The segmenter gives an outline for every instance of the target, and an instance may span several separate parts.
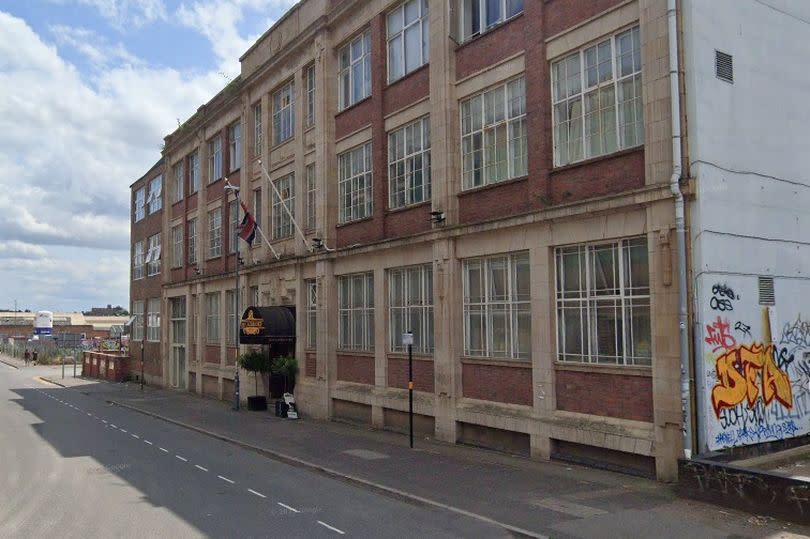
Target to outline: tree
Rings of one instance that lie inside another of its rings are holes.
[[[296,375],[298,371],[298,364],[297,359],[293,356],[282,356],[274,359],[272,367],[272,373],[284,376],[284,392],[286,393],[289,385],[291,390],[294,387]]]
[[[258,395],[258,377],[259,373],[265,373],[271,371],[271,366],[267,357],[259,351],[251,350],[240,355],[238,359],[239,365],[245,370],[254,374],[256,386],[256,395]]]

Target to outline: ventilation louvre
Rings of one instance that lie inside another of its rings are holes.
[[[733,56],[727,53],[722,52],[715,50],[715,62],[716,76],[720,79],[730,83],[734,83]]]
[[[759,299],[759,305],[775,305],[775,299],[774,282],[773,277],[765,277],[762,276],[758,277]]]

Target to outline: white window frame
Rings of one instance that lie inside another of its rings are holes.
[[[227,325],[226,332],[226,343],[229,345],[236,345],[236,320],[237,316],[236,309],[236,290],[228,290],[225,292],[226,310],[226,321]]]
[[[182,201],[185,195],[184,190],[185,192],[185,169],[183,159],[173,166],[174,180],[174,203]]]
[[[159,233],[148,238],[148,248],[145,261],[147,265],[147,276],[153,276],[161,273],[161,253],[162,249],[161,238],[161,234]]]
[[[304,281],[304,288],[306,292],[306,349],[315,349],[317,346],[317,283],[315,279],[309,279]]]
[[[196,193],[199,189],[200,185],[199,158],[199,153],[196,151],[189,154],[189,195]]]
[[[371,30],[366,30],[350,42],[338,50],[338,69],[339,100],[338,107],[339,111],[345,110],[370,96],[372,92],[371,73]],[[356,82],[357,77],[361,77],[360,81]],[[359,85],[355,89],[355,84]]]
[[[242,124],[238,121],[228,127],[229,151],[229,172],[233,172],[241,168],[242,158]]]
[[[295,80],[290,80],[284,84],[272,95],[273,111],[273,141],[274,145],[278,145],[292,138],[295,133]]]
[[[338,349],[343,350],[366,351],[370,352],[374,350],[374,280],[372,272],[338,276],[338,316],[339,320],[338,343]]]
[[[236,200],[230,201],[228,206],[229,214],[228,232],[229,242],[229,254],[235,254],[238,238],[238,222],[239,214]]]
[[[145,218],[145,212],[146,190],[145,186],[135,191],[134,202],[134,221],[138,222]]]
[[[220,305],[221,292],[205,293],[206,334],[206,344],[213,344],[219,343],[221,339],[221,331],[220,322],[221,318]]]
[[[462,41],[466,41],[483,34],[491,30],[522,13],[524,9],[524,0],[499,0],[499,16],[495,19],[489,22],[488,2],[485,0],[461,0],[460,23],[462,37]],[[472,29],[472,11],[477,9],[479,25],[477,30]],[[470,23],[470,28],[466,27],[468,22]]]
[[[198,218],[192,218],[187,221],[188,232],[187,233],[188,255],[188,263],[193,265],[197,263],[197,234],[198,236],[197,226]]]
[[[132,335],[132,341],[142,341],[145,335],[144,330],[144,314],[145,304],[144,300],[134,300],[132,302],[131,311],[132,315],[135,319],[133,324]]]
[[[316,89],[315,70],[315,64],[313,63],[306,66],[304,73],[306,98],[305,127],[311,127],[315,125],[316,114],[315,107],[315,93]]]
[[[140,240],[133,245],[133,273],[132,280],[139,280],[144,278],[145,274],[144,270],[145,266],[145,240]]]
[[[643,117],[640,30],[636,25],[596,41],[551,63],[552,111],[554,167],[559,167],[644,145],[644,121]],[[629,44],[630,50],[618,50]],[[605,54],[610,57],[603,61]]]
[[[261,101],[253,105],[254,133],[254,156],[257,157],[261,156],[262,151],[263,135],[262,106]]]
[[[187,312],[185,296],[173,297],[169,299],[169,313],[171,328],[171,332],[170,341],[173,348],[185,348],[186,336],[186,320]]]
[[[522,75],[461,100],[460,107],[461,129],[462,185],[467,190],[528,175],[528,142],[525,91],[525,79]]]
[[[222,163],[222,135],[218,135],[208,142],[209,155],[208,158],[208,184],[212,184],[222,178],[223,174]]]
[[[430,200],[432,195],[431,164],[430,116],[425,116],[388,133],[388,154],[389,208],[400,208]],[[420,183],[415,182],[416,178],[421,178]]]
[[[273,192],[272,215],[272,231],[274,240],[286,238],[292,236],[294,231],[293,219],[295,215],[295,175],[292,173],[273,180],[273,184],[276,188]],[[289,213],[284,209],[285,205],[289,209]]]
[[[148,210],[148,214],[151,215],[161,210],[162,208],[162,196],[163,176],[161,174],[149,181],[149,194],[147,200]]]
[[[407,0],[388,12],[386,19],[387,43],[387,79],[389,84],[398,80],[415,71],[429,62],[429,35],[428,4],[427,0]],[[412,63],[409,69],[408,61],[412,54],[417,58],[416,63]],[[394,73],[391,69],[397,64],[401,69]],[[414,17],[409,21],[405,20],[408,15]],[[409,13],[415,6],[415,13]],[[409,48],[409,44],[417,49],[416,50]]]
[[[160,342],[160,298],[152,298],[147,301],[147,342]]]
[[[368,142],[338,155],[339,183],[339,220],[341,224],[366,218],[373,215],[373,164],[372,143]]]
[[[260,301],[259,286],[250,286],[251,302],[251,306],[256,307],[260,306]]]
[[[414,340],[413,352],[423,354],[432,354],[434,350],[433,268],[431,264],[405,267],[388,270],[389,329],[389,350],[394,353],[406,352],[408,347],[402,344],[402,334],[407,331],[412,331]]]
[[[566,363],[576,363],[650,367],[652,362],[652,329],[650,292],[649,255],[646,236],[555,248],[555,271],[557,346],[557,360]],[[615,355],[600,353],[599,346],[604,342],[599,335],[599,311],[610,313],[611,308],[614,314],[613,343]],[[568,345],[566,320],[570,315],[574,328],[578,320],[579,338],[574,337],[573,346]],[[566,281],[566,265],[576,259],[577,282],[570,286]],[[641,273],[634,271],[631,255],[632,251],[643,255]],[[646,338],[647,350],[639,352],[634,343],[634,337]],[[635,317],[640,315],[647,320],[646,331],[638,326]],[[606,277],[605,269],[613,269],[612,285]],[[608,255],[612,268],[602,268]],[[597,276],[601,277],[602,283],[598,283]],[[620,320],[621,329],[616,326]]]
[[[309,163],[305,169],[305,179],[306,197],[305,201],[306,207],[305,229],[310,230],[314,230],[316,227],[316,214],[317,210],[316,205],[317,185],[315,163]]]
[[[529,253],[525,251],[463,260],[463,268],[464,356],[511,360],[531,360],[531,344],[532,340],[531,319],[530,271]],[[503,336],[500,349],[497,348],[496,323],[500,318]],[[482,342],[475,344],[472,340],[474,327],[477,327]],[[502,277],[501,286],[504,290],[498,290],[498,283],[493,277],[497,270]],[[517,288],[520,277],[524,279],[522,292]],[[526,273],[521,276],[518,269],[521,265]],[[521,336],[521,329],[527,332]]]
[[[183,252],[184,242],[183,225],[182,223],[172,227],[172,268],[179,268],[183,266]]]
[[[211,259],[221,256],[222,252],[222,207],[218,207],[208,212],[208,254],[207,258]]]

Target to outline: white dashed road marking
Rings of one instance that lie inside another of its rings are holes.
[[[131,434],[132,437],[136,439],[139,439],[139,436],[135,434]]]
[[[262,498],[266,498],[266,496],[252,489],[248,489],[249,492],[257,496]]]
[[[147,440],[143,440],[144,442],[145,443],[149,445],[153,445],[153,443],[151,441]]]
[[[166,449],[162,447],[159,447],[160,450],[166,453],[168,453],[170,452]]]
[[[217,476],[217,477],[222,480],[227,482],[231,484],[233,484],[236,482],[232,480],[220,475]]]
[[[317,523],[332,531],[333,531],[341,535],[345,535],[345,532],[327,524],[322,521],[318,520]]]
[[[210,471],[206,468],[199,465],[195,465],[195,467],[201,470],[202,471],[207,472]]]
[[[188,462],[189,461],[185,458],[179,455],[175,455],[176,458],[184,462]]]
[[[277,502],[278,505],[290,511],[295,513],[299,513],[300,511],[292,507],[281,502]]]

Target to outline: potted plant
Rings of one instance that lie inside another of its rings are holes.
[[[240,367],[249,372],[253,373],[256,385],[256,395],[247,397],[248,405],[248,409],[252,411],[267,410],[267,400],[265,396],[258,394],[258,379],[259,373],[265,373],[270,371],[270,364],[267,357],[260,352],[255,350],[250,350],[240,355],[238,359]]]
[[[284,393],[291,392],[293,391],[295,384],[295,380],[298,369],[298,363],[296,357],[287,355],[275,358],[272,367],[272,372],[283,377],[284,383]]]

